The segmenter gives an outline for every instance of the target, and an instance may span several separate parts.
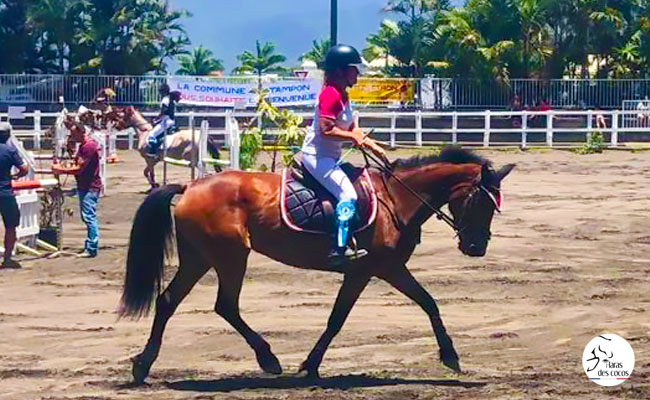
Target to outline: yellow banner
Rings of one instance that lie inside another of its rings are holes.
[[[414,82],[407,79],[384,79],[360,78],[355,86],[349,89],[348,93],[352,102],[359,104],[391,103],[404,104],[412,103],[414,100]]]

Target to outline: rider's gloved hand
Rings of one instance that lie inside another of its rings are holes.
[[[366,136],[364,132],[361,128],[356,128],[352,130],[353,138],[354,143],[355,141],[355,145],[360,147],[363,146]]]

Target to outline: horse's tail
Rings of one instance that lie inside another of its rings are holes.
[[[220,157],[220,145],[216,140],[215,138],[208,136],[207,139],[207,149],[212,159],[219,159]],[[218,164],[214,164],[214,168],[217,173],[222,171],[222,167]]]
[[[184,193],[186,186],[176,184],[164,186],[151,192],[137,210],[130,235],[124,285],[119,312],[120,317],[131,317],[137,319],[148,314],[151,308],[152,301],[160,294],[163,278],[165,256],[173,252],[172,218],[170,205],[174,195]]]

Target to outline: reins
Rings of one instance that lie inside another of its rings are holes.
[[[392,167],[385,159],[374,156],[376,155],[370,154],[366,149],[359,147],[362,153],[366,162],[367,167],[371,168],[369,160],[373,161],[376,165],[375,168],[388,175],[392,178],[408,191],[412,195],[428,208],[436,215],[437,219],[444,221],[446,223],[458,234],[460,230],[454,222],[453,218],[437,208],[433,207],[429,202],[416,192],[401,179],[392,172]]]

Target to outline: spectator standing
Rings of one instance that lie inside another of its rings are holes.
[[[73,166],[64,166],[57,163],[53,164],[52,169],[55,173],[75,175],[77,182],[77,190],[79,198],[82,221],[87,225],[87,237],[84,244],[84,250],[79,255],[79,257],[86,258],[96,257],[99,245],[99,225],[97,217],[97,209],[99,197],[102,190],[102,184],[100,176],[100,160],[99,147],[98,143],[93,140],[82,125],[78,124],[74,124],[70,126],[71,133],[70,140],[81,144],[75,156]]]
[[[20,223],[20,211],[14,194],[11,185],[11,179],[17,179],[26,175],[29,169],[21,158],[16,148],[8,143],[11,133],[12,128],[10,124],[5,122],[0,122],[0,213],[2,216],[5,228],[4,245],[4,255],[3,262],[0,268],[15,268],[21,266],[11,259],[14,247],[17,239],[16,230]],[[14,167],[19,170],[16,174],[12,176],[11,171]]]

